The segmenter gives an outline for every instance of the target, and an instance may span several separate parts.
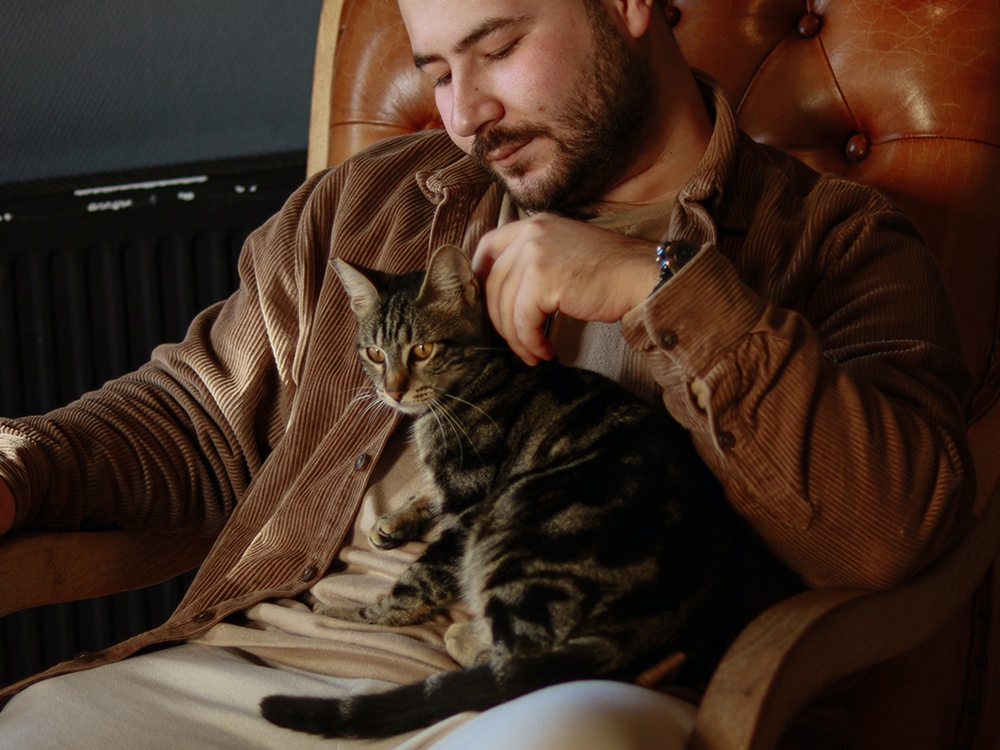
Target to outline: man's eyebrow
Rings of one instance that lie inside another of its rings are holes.
[[[455,45],[451,50],[453,54],[461,54],[489,35],[494,34],[521,23],[526,20],[529,16],[521,16],[517,17],[498,17],[486,19]],[[443,57],[438,54],[422,54],[414,53],[413,58],[415,66],[420,69],[431,63],[443,61]]]

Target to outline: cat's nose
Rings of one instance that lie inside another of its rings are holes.
[[[398,403],[402,401],[405,391],[401,390],[387,390],[386,394],[389,398]]]

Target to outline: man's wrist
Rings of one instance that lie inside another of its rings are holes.
[[[659,279],[653,291],[657,290],[672,278],[689,262],[697,255],[701,248],[700,246],[683,240],[672,240],[659,244],[655,250],[657,263],[660,270]]]

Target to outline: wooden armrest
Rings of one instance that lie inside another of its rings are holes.
[[[307,159],[307,176],[310,176],[330,166],[330,135],[332,95],[336,53],[341,31],[344,0],[325,0],[322,4],[314,61]]]
[[[763,750],[773,748],[797,713],[816,696],[842,679],[916,647],[932,635],[972,595],[995,556],[1000,540],[1000,484],[996,485],[976,525],[959,546],[937,564],[903,586],[886,591],[812,590],[782,602],[755,619],[731,646],[712,679],[697,715],[694,732],[688,746],[691,750]]]
[[[27,608],[88,598],[155,585],[194,568],[203,560],[214,540],[208,537],[192,534],[116,530],[112,531],[14,534],[0,539],[0,617]]]

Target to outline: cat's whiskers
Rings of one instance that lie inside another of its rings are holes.
[[[460,465],[464,465],[464,453],[463,442],[467,442],[473,449],[482,464],[484,462],[475,441],[470,435],[462,422],[438,398],[434,400],[442,415],[451,427],[456,436],[459,447],[460,455]]]
[[[367,402],[357,415],[354,424],[357,425],[367,416],[369,426],[381,409],[392,409],[380,397],[376,388],[370,386],[366,388],[363,387],[354,389],[361,392],[356,397],[349,402],[349,406],[354,404]]]
[[[392,408],[377,396],[372,398],[370,403],[359,416],[359,422],[361,417],[367,415],[367,426],[370,426],[372,422],[378,415],[384,411],[392,412]]]
[[[488,412],[477,405],[459,397],[442,389],[438,389],[441,394],[478,412],[487,418],[502,438],[502,431],[497,423]]]
[[[354,405],[361,402],[369,401],[375,392],[374,387],[368,386],[370,387],[362,387],[351,389],[349,390],[358,393],[348,401],[346,408],[350,408]]]
[[[442,415],[447,416],[446,411],[436,399],[433,399],[428,402],[428,411],[434,418],[438,426],[443,442],[447,444],[448,440],[444,424],[442,420]],[[459,465],[464,464],[464,451],[462,444],[461,436],[457,432],[451,421],[447,421],[448,424],[458,439],[459,455]]]
[[[481,454],[478,448],[477,443],[467,431],[462,421],[437,399],[434,402],[452,427],[458,439],[460,451],[460,462],[464,455],[462,452],[462,438],[463,436],[475,452],[481,463],[486,463]],[[501,432],[495,421],[492,420],[486,412],[462,399],[456,397],[442,389],[437,389],[439,393],[461,403],[471,406],[479,411],[490,419],[497,431]]]

